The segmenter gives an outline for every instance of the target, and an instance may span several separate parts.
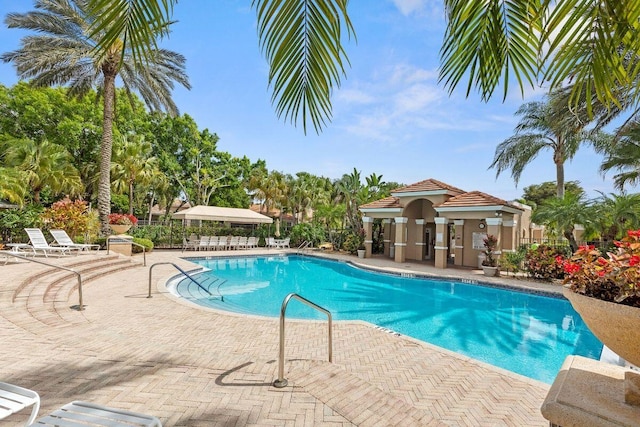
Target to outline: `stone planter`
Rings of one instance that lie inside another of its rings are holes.
[[[357,253],[358,257],[360,258],[364,258],[365,256],[365,250],[359,249],[358,248]]]
[[[110,227],[115,234],[123,234],[127,232],[131,227],[131,225],[121,224],[109,224]]]
[[[563,288],[563,294],[567,298],[591,331],[600,341],[618,355],[633,365],[640,366],[640,308],[623,305],[605,301],[573,292],[567,284]],[[640,374],[630,371],[625,375],[624,386],[625,400],[628,404],[640,405]]]
[[[498,267],[484,266],[482,266],[483,272],[485,276],[492,277],[496,276],[497,274]]]

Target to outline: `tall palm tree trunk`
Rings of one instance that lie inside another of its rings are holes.
[[[103,66],[104,79],[103,96],[104,100],[103,117],[103,131],[101,143],[100,160],[100,173],[98,189],[98,209],[101,228],[101,234],[105,236],[110,232],[108,217],[110,213],[111,191],[110,193],[111,181],[110,171],[111,163],[113,132],[114,106],[116,68],[107,61]]]
[[[134,210],[133,204],[134,200],[134,192],[133,194],[134,188],[134,180],[132,179],[130,180],[129,181],[129,214],[133,216]]]
[[[557,188],[557,197],[560,199],[564,198],[565,182],[564,165],[564,161],[556,161],[556,172],[557,182],[556,180]]]

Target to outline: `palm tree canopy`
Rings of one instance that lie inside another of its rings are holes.
[[[464,78],[468,78],[467,96],[474,86],[485,101],[501,83],[504,89],[503,98],[507,95],[510,79],[515,78],[522,92],[528,87],[548,82],[553,90],[570,79],[574,83],[572,100],[577,104],[582,93],[589,99],[595,97],[610,106],[621,103],[619,97],[631,91],[636,102],[640,93],[640,70],[637,59],[640,48],[640,38],[636,36],[640,26],[640,3],[636,0],[566,0],[555,2],[544,0],[516,0],[508,1],[490,0],[445,0],[448,24],[441,52],[442,65],[439,78],[451,92]],[[627,89],[621,92],[615,92],[620,87]]]
[[[68,85],[70,95],[84,95],[95,86],[101,88],[104,81],[103,68],[113,57],[95,57],[95,50],[103,34],[96,34],[95,39],[90,37],[90,28],[96,22],[89,13],[86,0],[36,0],[35,5],[36,10],[21,14],[16,13],[8,14],[4,21],[9,28],[18,28],[36,31],[36,34],[23,37],[20,49],[2,54],[0,58],[5,62],[13,62],[21,78],[29,79],[38,86]],[[176,82],[190,89],[188,78],[184,70],[185,58],[178,53],[162,49],[155,49],[146,53],[147,59],[143,67],[138,63],[132,53],[121,43],[116,42],[110,46],[123,56],[117,58],[119,74],[127,91],[137,91],[150,109],[163,109],[172,114],[177,114],[178,110],[171,98],[171,92]]]

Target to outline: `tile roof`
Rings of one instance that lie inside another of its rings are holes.
[[[360,206],[360,209],[368,209],[389,208],[400,208],[402,207],[399,202],[398,198],[393,196],[389,196],[389,197],[368,203]]]
[[[466,207],[489,206],[508,206],[519,209],[518,207],[504,200],[480,191],[472,191],[458,195],[440,204],[434,206],[435,208],[446,207]]]
[[[407,186],[392,190],[392,193],[407,193],[414,192],[437,191],[441,191],[445,190],[450,191],[454,193],[461,194],[465,192],[464,190],[458,188],[437,180],[430,178]]]

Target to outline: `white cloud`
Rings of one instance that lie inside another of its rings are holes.
[[[369,104],[375,101],[375,97],[364,91],[357,89],[341,89],[338,93],[337,98],[342,101],[347,103],[360,104]]]
[[[393,69],[390,81],[395,84],[414,83],[428,81],[437,79],[439,73],[435,70],[429,70],[415,67],[408,64],[398,64]]]
[[[403,15],[407,16],[411,14],[416,13],[422,12],[425,8],[426,4],[426,0],[393,0],[393,2]]]
[[[438,101],[442,98],[442,91],[435,87],[422,84],[416,84],[407,88],[394,97],[394,104],[395,108],[394,115],[415,112],[419,112],[425,108],[430,106]]]

